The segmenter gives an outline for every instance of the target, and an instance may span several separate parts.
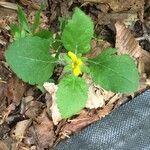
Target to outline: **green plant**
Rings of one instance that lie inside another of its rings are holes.
[[[115,48],[110,48],[105,50],[99,55],[95,58],[91,59],[86,58],[84,54],[85,54],[91,50],[90,42],[93,37],[94,30],[94,26],[92,21],[90,17],[86,15],[78,8],[76,8],[73,15],[71,19],[64,21],[61,25],[63,24],[62,32],[59,34],[55,33],[55,39],[53,35],[50,31],[44,30],[39,28],[39,19],[40,13],[42,9],[36,15],[34,24],[30,26],[21,8],[20,7],[18,11],[19,23],[20,23],[19,28],[16,24],[15,27],[11,28],[14,34],[16,40],[11,44],[5,54],[6,59],[11,68],[22,80],[31,84],[35,84],[40,85],[46,81],[52,76],[54,68],[57,64],[63,64],[64,68],[64,76],[60,81],[58,85],[58,89],[56,95],[58,107],[63,118],[67,118],[78,112],[85,106],[88,96],[88,86],[86,82],[82,77],[83,73],[89,74],[92,78],[94,82],[104,88],[104,89],[114,91],[112,92],[126,93],[135,91],[138,87],[139,82],[139,78],[138,71],[134,62],[129,56],[125,55],[118,56]],[[66,53],[60,53],[62,46],[66,49]],[[52,53],[51,49],[55,49],[55,53]]]

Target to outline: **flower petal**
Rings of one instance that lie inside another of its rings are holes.
[[[73,61],[77,61],[77,56],[73,53],[70,51],[69,50],[68,55]]]

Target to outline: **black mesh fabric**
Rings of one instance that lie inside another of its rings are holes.
[[[101,120],[89,126],[78,133],[71,136],[71,138],[64,141],[59,144],[54,150],[150,150],[150,89],[126,104],[120,107],[113,112],[112,113]]]

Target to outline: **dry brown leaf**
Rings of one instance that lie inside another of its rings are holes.
[[[126,28],[124,24],[120,22],[116,22],[115,26],[116,28],[116,48],[118,48],[118,53],[121,54],[128,54],[133,57],[136,58],[140,57],[141,55],[141,51],[143,50],[139,45],[139,44],[135,39],[134,37],[129,30],[129,29]]]
[[[19,79],[15,76],[13,76],[13,77],[9,79],[8,84],[7,90],[6,93],[8,100],[9,103],[13,102],[17,105],[21,104],[20,103],[20,99],[21,100],[26,89],[26,84],[25,84]]]
[[[141,58],[144,64],[144,68],[145,72],[149,78],[150,74],[150,52],[148,52],[144,50],[143,49],[141,56],[143,58]]]
[[[84,74],[83,77],[87,83],[89,88],[88,93],[88,97],[87,102],[85,107],[89,109],[96,109],[104,106],[105,105],[105,101],[103,96],[101,92],[101,87],[95,85],[92,80],[91,77],[87,76],[89,75]]]
[[[5,97],[6,84],[7,83],[2,82],[2,80],[0,80],[0,100],[4,99]]]
[[[33,9],[37,10],[40,9],[41,4],[46,0],[20,0],[20,1],[23,5],[28,7],[28,9]],[[47,4],[46,2],[45,4]]]
[[[144,68],[145,65],[142,58],[140,57],[138,60],[138,70],[140,74],[146,73],[145,72],[145,66]]]
[[[74,119],[70,120],[69,121],[69,122],[64,125],[61,130],[61,133],[60,134],[69,136],[70,135],[73,133],[80,131],[81,129],[94,122],[98,120],[98,118],[95,114],[95,117],[94,115],[90,115],[90,113],[86,110],[82,110],[79,115],[79,116]]]
[[[101,90],[99,90],[93,85],[89,86],[89,88],[88,99],[85,107],[91,109],[96,109],[105,105],[105,102],[103,96],[100,91]]]
[[[91,58],[93,58],[97,56],[105,49],[111,47],[111,44],[106,41],[99,39],[94,39],[93,41],[92,39],[91,47],[92,45],[92,49],[87,55],[86,53],[86,57]]]
[[[150,87],[150,78],[146,80],[146,84]]]
[[[97,111],[99,119],[101,119],[105,117],[107,115],[112,111],[114,105],[113,104],[110,104],[106,105],[103,107],[104,108]]]
[[[2,119],[0,123],[0,124],[4,123],[7,119],[10,113],[14,111],[16,109],[16,105],[13,104],[15,103],[11,103],[3,113],[2,115]]]
[[[116,28],[116,48],[118,48],[118,53],[121,54],[127,54],[137,59],[138,63],[139,72],[142,73],[146,73],[149,77],[150,73],[150,53],[142,49],[139,44],[135,39],[134,37],[129,30],[130,29],[127,29],[123,23],[119,22],[118,22],[115,24]]]
[[[114,22],[119,21],[124,22],[126,26],[133,26],[134,23],[138,20],[138,16],[136,12],[127,11],[125,12],[121,12],[105,13],[99,13],[98,16],[99,20],[98,18],[98,24],[103,25],[110,25],[112,22],[114,25]],[[114,27],[112,24],[112,28]]]
[[[36,144],[37,146],[37,136],[36,131],[34,126],[34,122],[33,125],[29,127],[27,131],[26,132],[25,139],[24,137],[23,143],[27,145],[28,146],[35,145]]]
[[[98,90],[98,88],[93,85],[95,84],[91,84],[92,81],[87,78],[85,78],[89,85],[88,99],[85,107],[91,109],[98,108],[104,106],[105,102],[102,95],[101,94],[100,90]],[[43,85],[44,87],[49,93],[52,97],[52,106],[50,108],[52,115],[52,119],[55,125],[57,125],[60,120],[62,120],[62,118],[57,105],[56,100],[56,92],[58,88],[58,86],[53,83],[49,83],[47,82]]]
[[[86,110],[82,110],[78,117],[74,118],[76,119],[69,120],[69,122],[65,124],[62,128],[60,133],[61,137],[60,138],[70,137],[68,136],[74,133],[79,131],[85,127],[101,119],[107,115],[111,112],[113,108],[113,104],[109,104],[105,106],[103,106],[105,107],[99,110],[96,110],[96,113],[91,114],[90,112]]]
[[[0,150],[9,150],[8,146],[2,141],[0,141]]]
[[[41,112],[42,112],[43,108],[42,110],[43,106],[43,103],[38,101],[32,101],[28,103],[25,108],[25,114],[28,118],[32,118],[33,119],[37,117],[37,115],[38,117]]]
[[[52,97],[52,106],[49,108],[47,108],[51,110],[52,118],[54,125],[57,125],[60,120],[62,120],[62,118],[57,105],[56,100],[56,92],[58,88],[58,86],[53,83],[51,83],[45,82],[43,86],[44,86],[44,87]]]
[[[45,148],[51,147],[53,144],[55,135],[54,134],[53,125],[52,120],[51,122],[47,116],[46,111],[42,111],[44,112],[36,119],[37,124],[34,125],[36,133],[37,133],[37,139],[38,145],[39,147],[44,149]]]
[[[0,6],[11,9],[16,10],[18,10],[17,5],[17,4],[9,2],[0,2]]]
[[[143,18],[144,6],[144,2],[146,1],[142,0],[125,0],[127,1],[121,0],[82,0],[85,2],[100,3],[108,4],[111,9],[116,12],[120,12],[130,10],[137,12],[139,15],[141,20]]]
[[[122,94],[115,94],[114,96],[110,98],[108,103],[106,104],[110,104],[108,105],[113,104],[120,98],[122,98]]]
[[[150,67],[149,69],[150,63],[150,53],[147,52],[141,48],[139,44],[135,39],[133,35],[131,33],[128,28],[126,28],[124,24],[120,22],[118,22],[115,24],[116,28],[116,48],[118,48],[118,53],[121,54],[127,54],[136,59],[136,63],[138,64],[138,68],[140,75],[140,86],[138,90],[138,93],[147,87],[146,83],[146,79],[145,72],[147,76],[150,75]]]
[[[28,128],[32,121],[29,119],[28,120],[24,120],[17,123],[15,127],[15,129],[12,134],[12,138],[13,136],[16,140],[21,142],[24,138],[25,132],[26,134],[26,129]]]

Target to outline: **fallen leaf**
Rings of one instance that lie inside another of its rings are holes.
[[[8,81],[7,89],[6,93],[8,100],[9,103],[14,102],[17,106],[19,105],[24,93],[26,89],[26,84],[25,84],[19,79],[15,76],[12,76]]]
[[[88,98],[88,99],[85,107],[91,109],[96,109],[105,105],[105,102],[103,96],[99,91],[98,93],[98,89],[96,89],[94,85],[92,85],[89,87]]]
[[[139,12],[138,13],[140,16],[140,18],[143,18],[144,6],[144,0],[131,0],[133,1],[129,0],[124,1],[122,0],[116,0],[118,1],[114,0],[84,0],[84,2],[100,3],[108,4],[111,9],[116,12],[121,12],[129,10],[131,10],[135,12]]]
[[[103,106],[105,107],[99,110],[96,110],[96,113],[92,113],[92,114],[87,110],[85,110],[85,109],[80,112],[79,116],[73,119],[68,121],[62,128],[59,134],[61,136],[57,139],[63,139],[70,136],[72,134],[79,131],[85,127],[101,119],[107,115],[112,111],[114,105],[113,104],[109,104],[105,106]],[[58,140],[57,142],[59,142]]]
[[[0,141],[0,150],[9,150],[8,146],[2,141]]]
[[[32,118],[33,119],[39,116],[39,114],[41,114],[43,109],[43,105],[44,106],[42,102],[36,101],[30,101],[30,102],[26,104],[25,110],[25,114],[28,118]]]
[[[6,96],[5,97],[5,92],[7,85],[6,87],[6,83],[5,83],[0,80],[0,101],[2,101]]]
[[[56,100],[56,92],[58,88],[58,86],[53,83],[49,83],[48,82],[44,83],[43,87],[44,85],[44,87],[48,92],[51,96],[52,98],[52,106],[49,108],[47,108],[51,110],[52,119],[55,126],[56,125],[57,125],[60,120],[62,120],[62,118],[57,105]]]
[[[118,21],[122,22],[127,26],[132,27],[134,24],[138,19],[138,14],[135,12],[130,11],[126,11],[124,12],[120,12],[104,13],[99,13],[98,16],[99,20],[98,18],[98,24],[101,25],[108,25],[110,26],[111,24],[111,28],[114,28],[114,23]]]
[[[9,2],[0,2],[0,6],[11,9],[15,10],[19,9],[17,7],[17,4]]]
[[[43,0],[20,0],[20,1],[23,5],[28,7],[28,9],[33,9],[37,10],[41,8],[39,7],[43,4],[41,3],[48,4],[43,2],[45,1]]]
[[[101,87],[94,84],[91,78],[92,77],[88,77],[90,76],[84,74],[83,77],[86,81],[89,87],[88,93],[88,97],[87,102],[85,107],[89,109],[96,109],[104,106],[105,105],[105,101],[103,96],[101,92]]]
[[[115,109],[126,103],[130,100],[132,99],[129,98],[125,95],[124,95],[119,99],[118,100],[115,105],[114,108]]]
[[[100,39],[96,39],[92,40],[91,46],[92,46],[91,50],[92,49],[88,54],[87,52],[86,57],[90,58],[94,58],[100,54],[104,49],[111,47],[111,44],[104,40]]]
[[[98,92],[98,88],[93,85],[95,84],[91,84],[92,81],[90,79],[86,78],[87,82],[89,82],[89,89],[87,102],[85,107],[91,109],[96,108],[94,109],[101,107],[105,104],[105,102],[102,95],[101,94],[99,90]],[[52,106],[50,108],[52,116],[52,119],[54,123],[54,125],[57,125],[60,120],[62,120],[62,118],[57,105],[56,100],[56,92],[58,88],[58,86],[53,83],[49,83],[47,82],[43,85],[44,87],[49,93],[52,97]]]
[[[36,120],[37,123],[34,125],[36,133],[37,133],[37,139],[38,145],[39,147],[44,149],[45,148],[51,147],[53,144],[55,135],[54,134],[53,124],[52,121],[51,122],[47,116],[46,111],[43,111],[43,112]]]
[[[3,113],[2,116],[2,120],[1,121],[2,123],[6,121],[10,113],[14,111],[16,109],[16,105],[13,103],[11,103],[6,109]]]
[[[98,110],[97,112],[99,119],[101,119],[105,117],[107,115],[112,111],[114,105],[112,104],[107,104],[109,105],[105,105],[103,108],[103,109]]]
[[[12,133],[12,138],[13,136],[16,140],[21,142],[24,138],[25,132],[26,134],[26,129],[28,128],[32,121],[29,119],[28,120],[24,120],[17,123],[13,132]]]
[[[10,71],[9,71],[4,65],[0,60],[0,79],[3,83],[7,83],[7,81],[11,75]]]
[[[142,53],[141,56],[143,58],[141,58],[144,64],[144,68],[145,72],[149,78],[150,74],[150,52],[148,52],[144,50],[140,53]]]
[[[108,105],[113,104],[119,99],[122,98],[122,94],[115,94],[114,96],[110,98],[108,103],[107,104],[107,105],[110,104]]]
[[[146,84],[149,86],[150,86],[150,78],[146,80]]]
[[[73,133],[80,131],[81,129],[94,122],[98,120],[98,117],[93,116],[95,115],[90,115],[90,113],[86,110],[82,110],[79,115],[79,116],[73,119],[68,121],[69,122],[65,124],[62,128],[60,134],[69,136],[70,135]]]
[[[121,54],[127,54],[136,59],[139,65],[138,64],[139,72],[142,73],[146,73],[149,77],[150,73],[150,67],[149,69],[150,63],[150,53],[142,49],[139,44],[135,39],[133,35],[131,33],[128,28],[126,28],[124,24],[120,22],[118,22],[115,24],[116,28],[116,48],[118,48],[118,53]]]
[[[118,53],[121,54],[127,54],[135,58],[137,58],[141,56],[141,51],[143,50],[139,45],[139,44],[135,39],[134,37],[129,30],[129,29],[126,28],[124,24],[120,22],[116,22],[115,26],[116,28],[116,48],[118,48]]]
[[[37,136],[36,131],[34,126],[34,122],[33,125],[28,128],[26,132],[26,134],[24,138],[23,143],[29,147],[33,145],[37,145]]]

